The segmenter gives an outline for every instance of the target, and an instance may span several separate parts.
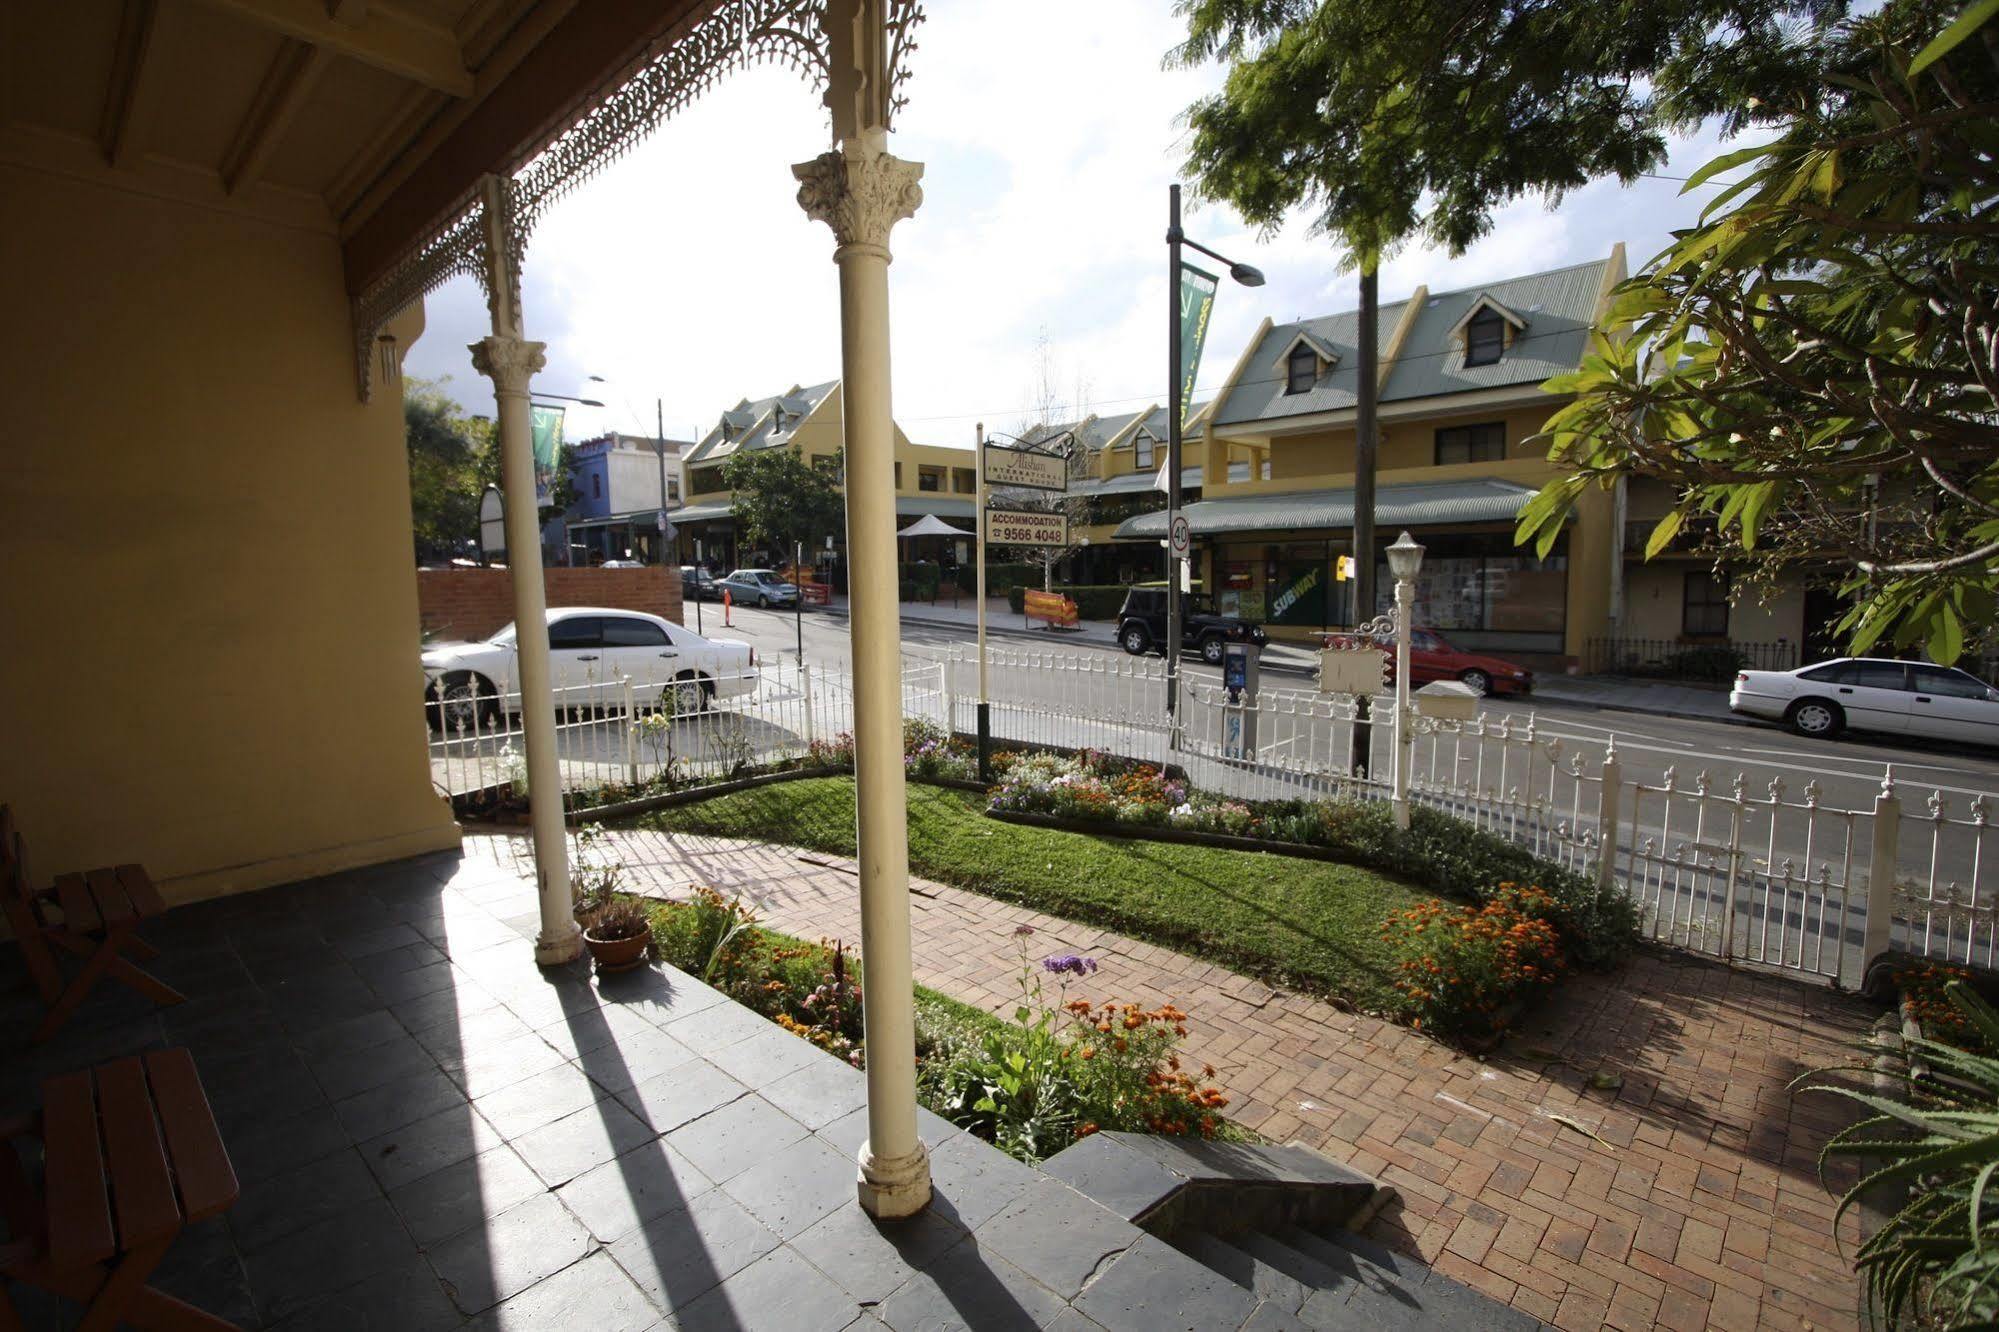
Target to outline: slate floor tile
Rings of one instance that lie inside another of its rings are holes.
[[[539,1177],[505,1144],[427,1174],[390,1192],[389,1197],[419,1246],[430,1247],[546,1191]]]
[[[328,1295],[377,1278],[380,1272],[414,1253],[414,1245],[386,1198],[377,1198],[356,1205],[249,1254],[246,1259],[250,1288],[258,1307],[268,1321],[280,1321]]]
[[[577,1056],[573,1062],[607,1091],[615,1093],[689,1063],[696,1058],[695,1054],[679,1041],[656,1028],[645,1026],[642,1030],[626,1033],[608,1033],[605,1042]]]
[[[746,1085],[763,1087],[811,1064],[829,1058],[810,1043],[766,1021],[764,1032],[748,1039],[723,1045],[706,1056],[716,1065]]]
[[[796,1237],[842,1205],[857,1209],[857,1166],[820,1139],[804,1137],[727,1180],[723,1187],[762,1223],[788,1241]]]
[[[666,1139],[710,1179],[723,1183],[805,1137],[806,1129],[754,1093],[673,1131]]]
[[[466,1099],[460,1088],[436,1068],[400,1078],[336,1102],[334,1109],[354,1140],[360,1142],[375,1138],[445,1110],[465,1107]]]
[[[947,1218],[930,1210],[900,1221],[878,1221],[850,1199],[849,1204],[835,1209],[792,1242],[792,1247],[859,1301],[878,1304],[907,1283],[917,1271],[966,1238],[966,1231]]]
[[[618,1093],[618,1099],[652,1126],[658,1132],[669,1132],[747,1094],[749,1089],[706,1061],[696,1061],[647,1079],[634,1087]]]
[[[472,1046],[460,1054],[440,1058],[440,1066],[475,1099],[504,1089],[564,1063],[563,1054],[529,1030],[520,1035]]]
[[[780,1248],[753,1263],[710,1292],[674,1314],[674,1326],[682,1332],[734,1332],[752,1327],[760,1332],[836,1332],[852,1323],[862,1310],[854,1300],[790,1249]]]
[[[1207,1329],[1239,1327],[1254,1311],[1259,1301],[1253,1293],[1147,1233],[1110,1264],[1076,1300],[1076,1308],[1111,1332],[1203,1332]]]
[[[866,1085],[864,1073],[839,1060],[814,1053],[815,1057],[794,1071],[775,1079],[756,1084],[765,1098],[809,1129],[818,1131],[866,1103]],[[794,1043],[810,1045],[793,1037]]]
[[[500,1135],[466,1104],[457,1104],[359,1144],[362,1158],[385,1190],[394,1190],[443,1168],[476,1156],[504,1142]]]
[[[1072,1299],[1108,1256],[1129,1248],[1143,1232],[1054,1179],[1045,1177],[1035,1182],[996,1216],[973,1231],[982,1248],[1008,1260],[1066,1299]]]
[[[513,1139],[513,1145],[548,1188],[557,1188],[589,1170],[610,1161],[634,1147],[655,1137],[653,1130],[613,1098],[601,1096],[583,1109]]]
[[[436,1070],[438,1066],[430,1052],[408,1035],[404,1034],[378,1045],[308,1058],[308,1064],[328,1098],[336,1102],[394,1080]]]
[[[483,1117],[505,1137],[511,1140],[592,1104],[600,1093],[587,1077],[564,1062],[480,1098],[474,1102]]]
[[[612,1245],[610,1252],[655,1305],[672,1315],[779,1246],[780,1240],[720,1190],[711,1190],[687,1206],[656,1217]]]
[[[587,1232],[552,1193],[543,1192],[428,1250],[429,1259],[460,1309],[469,1315],[480,1313],[583,1258],[595,1244]]]
[[[228,1226],[243,1251],[249,1253],[368,1199],[380,1196],[381,1190],[356,1150],[349,1148],[284,1174],[242,1186],[238,1202],[227,1213]]]
[[[882,1321],[899,1332],[935,1332],[939,1329],[976,1327],[985,1332],[1023,1332],[1044,1327],[1065,1309],[1061,1298],[970,1238],[960,1242],[915,1274],[875,1310]]]
[[[664,1141],[653,1139],[609,1162],[584,1173],[560,1189],[559,1196],[602,1243],[613,1243],[643,1224],[674,1210],[685,1208],[709,1188],[709,1181],[688,1161]]]
[[[413,1250],[367,1281],[317,1301],[275,1326],[283,1332],[439,1332],[460,1327],[463,1320],[430,1265]]]
[[[492,1309],[468,1325],[467,1332],[644,1332],[658,1321],[659,1313],[635,1283],[620,1269],[608,1253],[599,1252],[543,1280]]]

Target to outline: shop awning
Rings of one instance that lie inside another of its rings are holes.
[[[710,503],[709,504],[691,505],[669,511],[669,518],[677,526],[692,522],[698,522],[733,517],[733,512],[730,503]]]
[[[972,498],[951,498],[935,494],[925,494],[916,496],[899,496],[896,501],[896,510],[899,517],[935,516],[949,518],[972,519],[975,515],[975,504]]]
[[[1535,491],[1529,487],[1494,479],[1383,486],[1377,490],[1375,513],[1377,529],[1511,521]],[[1194,536],[1209,536],[1240,533],[1288,533],[1304,529],[1351,528],[1353,520],[1353,491],[1347,488],[1199,500],[1183,509]],[[1117,529],[1113,537],[1125,540],[1158,540],[1168,535],[1167,515],[1161,511],[1130,518]]]
[[[975,532],[965,530],[954,527],[934,515],[928,514],[897,533],[898,537],[917,537],[934,536],[967,537],[976,536]]]

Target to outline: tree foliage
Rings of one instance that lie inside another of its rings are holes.
[[[1647,556],[1690,537],[1766,582],[1785,569],[1836,569],[1852,607],[1839,625],[1857,654],[1884,640],[1948,663],[1992,635],[1999,569],[1999,50],[1990,0],[1983,24],[1947,26],[1957,8],[1928,0],[1906,0],[1841,28],[1820,57],[1828,76],[1819,96],[1797,107],[1774,141],[1721,156],[1697,173],[1687,188],[1746,167],[1660,257],[1622,287],[1580,370],[1546,386],[1576,397],[1547,423],[1552,458],[1568,469],[1523,510],[1518,534],[1547,548],[1582,490],[1632,474],[1670,482],[1679,502],[1652,534]]]
[[[824,471],[811,465],[793,448],[739,450],[723,465],[723,479],[733,493],[732,508],[745,540],[752,545],[770,547],[788,558],[798,542],[815,549],[826,535],[836,534],[844,516],[844,502],[835,479],[844,460],[837,454],[834,469]]]
[[[1457,254],[1490,228],[1493,210],[1524,194],[1560,195],[1606,174],[1628,182],[1665,160],[1665,130],[1719,115],[1728,131],[1774,115],[1810,92],[1819,77],[1814,43],[1800,39],[1843,14],[1844,0],[1180,0],[1189,36],[1171,59],[1189,65],[1219,57],[1231,62],[1224,89],[1191,106],[1188,162],[1202,195],[1230,202],[1251,224],[1273,227],[1300,203],[1315,208],[1315,229],[1343,241],[1364,271],[1407,238],[1421,234]]]
[[[406,443],[410,475],[415,556],[420,560],[448,560],[477,550],[480,499],[490,471],[497,483],[497,454],[490,422],[466,417],[463,407],[448,395],[443,382],[412,379],[405,384],[404,403]]]

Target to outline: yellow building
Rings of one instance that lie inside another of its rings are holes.
[[[1442,629],[1457,644],[1548,665],[1581,659],[1587,640],[1604,634],[1619,543],[1610,496],[1592,490],[1546,560],[1513,546],[1514,517],[1521,504],[1553,474],[1544,442],[1532,440],[1558,402],[1539,387],[1552,375],[1575,369],[1611,290],[1627,273],[1621,244],[1602,260],[1450,292],[1417,291],[1379,309],[1379,422],[1376,523],[1381,548],[1406,527],[1428,548],[1418,593],[1418,622]],[[1223,606],[1267,623],[1274,637],[1300,642],[1362,618],[1337,570],[1340,556],[1351,555],[1358,315],[1347,312],[1260,328],[1205,411],[1202,436],[1186,455],[1204,474],[1201,498],[1185,508],[1196,543],[1197,569]],[[1119,541],[1156,542],[1167,534],[1164,512],[1129,517],[1114,532]],[[1392,586],[1377,550],[1380,607],[1388,606]]]
[[[795,386],[773,397],[743,401],[721,414],[714,426],[684,454],[688,504],[671,516],[679,531],[683,559],[719,564],[722,568],[788,562],[791,553],[750,550],[738,530],[723,469],[729,458],[749,450],[794,449],[812,466],[833,469],[845,438],[844,393],[840,380],[808,386]],[[933,515],[969,532],[974,527],[976,482],[972,449],[913,444],[898,425],[894,431],[894,480],[897,514],[903,525]],[[832,549],[808,553],[808,562],[828,571],[839,587],[844,587],[845,537],[836,535]],[[970,562],[970,536],[948,553],[954,563]],[[835,473],[844,495],[844,474]]]

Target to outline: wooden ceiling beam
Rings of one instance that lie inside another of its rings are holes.
[[[120,166],[129,160],[134,140],[132,133],[152,66],[151,57],[159,25],[157,0],[125,0],[121,13],[111,73],[99,131],[99,147],[107,163]]]
[[[231,145],[223,159],[220,171],[225,191],[234,196],[260,176],[331,58],[327,48],[295,39],[285,39],[265,75]]]
[[[325,0],[206,0],[211,5],[277,31],[286,36],[359,61],[458,98],[469,97],[474,90],[473,76],[465,65],[462,51],[452,34],[385,7],[339,4],[329,7]],[[359,22],[348,21],[359,12]]]

